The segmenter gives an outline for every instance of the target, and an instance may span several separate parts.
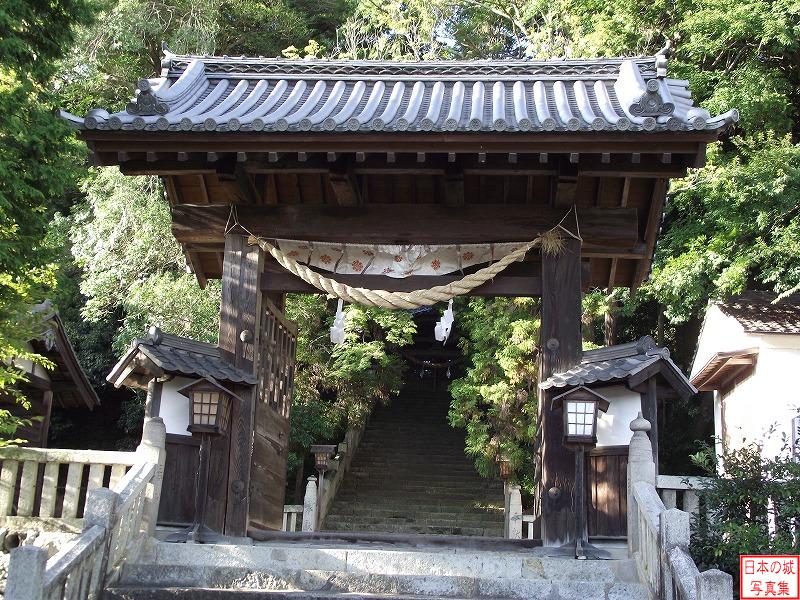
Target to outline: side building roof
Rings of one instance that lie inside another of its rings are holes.
[[[539,384],[541,389],[562,388],[601,383],[625,383],[633,389],[654,375],[661,374],[678,394],[683,397],[689,397],[698,391],[671,359],[668,349],[658,347],[652,337],[645,336],[635,342],[604,347],[584,352],[582,360],[580,364],[566,371],[554,374]]]
[[[147,338],[134,340],[129,350],[113,368],[107,377],[108,381],[117,387],[124,385],[135,387],[145,387],[151,378],[166,374],[175,376],[198,377],[206,377],[222,382],[238,384],[256,384],[255,376],[233,366],[223,358],[217,346],[188,338],[166,334],[155,327],[151,327]]]
[[[742,326],[745,332],[749,333],[768,334],[772,333],[785,334],[800,334],[800,294],[796,294],[777,300],[778,294],[773,292],[747,291],[742,294],[721,302],[716,303],[723,313],[737,320]]]
[[[139,80],[136,97],[122,111],[110,112],[98,107],[83,117],[62,113],[78,129],[221,132],[288,131],[401,132],[408,131],[429,132],[678,131],[721,130],[739,119],[735,109],[717,117],[694,104],[687,80],[666,77],[666,56],[580,60],[512,61],[501,60],[404,62],[320,60],[296,60],[238,57],[184,56],[167,53],[160,77]]]

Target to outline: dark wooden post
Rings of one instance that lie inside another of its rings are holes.
[[[245,235],[227,234],[225,241],[219,333],[219,346],[225,358],[242,370],[252,372],[254,367],[255,351],[254,341],[261,309],[260,278],[263,266],[263,256],[258,246],[248,246]],[[253,415],[255,390],[248,386],[236,391],[243,401],[234,405],[231,421],[230,436],[230,449],[227,480],[227,500],[224,531],[225,535],[240,536],[246,535],[248,519],[249,501],[248,495],[253,444]]]
[[[581,245],[579,240],[570,237],[565,240],[564,248],[557,254],[542,253],[542,294],[540,339],[541,351],[540,381],[555,373],[569,369],[580,362],[582,353],[581,322],[581,272],[580,257]],[[547,546],[557,546],[574,541],[575,519],[573,508],[575,459],[572,452],[563,446],[563,411],[550,409],[551,393],[539,393],[539,408],[541,433],[542,495],[541,501],[542,513],[541,518],[543,543]]]
[[[657,377],[653,376],[647,380],[647,390],[642,399],[642,409],[643,417],[651,423],[650,437],[651,441],[656,474],[658,476],[659,468],[659,452],[658,448],[659,444],[658,404],[657,383]]]

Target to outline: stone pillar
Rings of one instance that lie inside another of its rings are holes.
[[[47,549],[36,546],[21,546],[11,551],[5,593],[5,600],[44,600],[44,579],[48,557]]]
[[[647,433],[651,427],[649,422],[639,412],[638,417],[631,422],[630,427],[633,433],[629,446],[629,453],[627,469],[627,502],[628,506],[627,521],[627,535],[629,552],[631,556],[637,551],[639,546],[638,523],[636,518],[635,499],[633,492],[633,486],[637,483],[643,481],[655,486],[655,465],[653,459],[652,448]]]
[[[697,593],[696,600],[733,600],[733,579],[731,575],[716,569],[712,569],[696,575],[696,589]]]
[[[101,598],[105,581],[111,549],[111,543],[117,515],[117,508],[119,504],[119,494],[107,488],[95,488],[90,494],[86,504],[83,531],[87,531],[93,527],[100,526],[106,531],[102,546],[102,555],[100,559],[98,571],[89,583],[89,593],[95,598]],[[151,536],[153,532],[148,532]]]
[[[581,241],[567,235],[563,240],[563,247],[556,253],[542,252],[542,287],[540,341],[541,356],[540,382],[554,373],[564,371],[580,363],[582,355],[581,318]],[[541,430],[541,444],[539,450],[542,464],[540,495],[542,540],[545,546],[557,546],[574,541],[575,514],[572,507],[572,498],[574,494],[575,462],[573,453],[563,446],[563,413],[550,407],[551,393],[539,391],[539,426]]]
[[[143,430],[142,440],[136,451],[145,461],[156,463],[156,470],[147,491],[147,497],[143,515],[146,525],[148,535],[153,536],[156,528],[163,479],[166,454],[165,444],[166,440],[166,430],[163,420],[159,417],[151,417],[145,419]]]
[[[508,509],[506,520],[507,525],[507,539],[522,539],[523,535],[523,512],[520,489],[519,485],[510,484],[508,487],[508,499],[507,503]]]
[[[309,477],[304,498],[303,508],[302,529],[303,532],[312,532],[316,530],[317,496],[317,487],[316,476]]]

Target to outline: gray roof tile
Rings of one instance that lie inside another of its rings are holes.
[[[161,78],[140,80],[136,97],[123,111],[112,113],[96,108],[84,117],[62,114],[79,129],[175,131],[421,131],[425,132],[478,131],[516,132],[535,131],[628,131],[721,130],[739,119],[735,109],[715,118],[692,102],[688,81],[666,77],[666,59],[663,55],[632,59],[521,61],[438,61],[412,62],[298,60],[166,55]]]
[[[696,391],[685,376],[670,358],[669,351],[665,348],[658,348],[651,336],[646,336],[635,342],[604,347],[584,352],[581,363],[566,371],[554,374],[542,382],[539,387],[545,389],[571,387],[599,382],[608,382],[623,381],[655,363],[663,362],[663,367],[671,371],[673,381],[684,386],[689,393],[695,393]]]
[[[757,333],[800,334],[800,294],[789,296],[776,302],[777,294],[769,292],[748,291],[740,295],[718,304],[721,310],[726,314],[736,319],[743,327],[746,332]]]
[[[188,338],[166,334],[152,329],[148,338],[134,340],[130,349],[109,374],[108,380],[118,385],[117,377],[137,354],[142,353],[165,372],[174,375],[201,377],[209,377],[221,382],[256,384],[255,376],[233,366],[223,358],[217,346]]]

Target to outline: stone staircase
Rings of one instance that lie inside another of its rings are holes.
[[[447,421],[450,396],[441,392],[408,391],[387,406],[376,408],[348,471],[322,527],[323,531],[484,536],[503,536],[503,488],[501,481],[481,478],[473,466],[473,461],[464,455],[464,433],[450,427]]]
[[[427,540],[368,542],[300,539],[241,545],[152,544],[135,563],[125,563],[116,584],[105,591],[105,600],[237,600],[243,596],[285,600],[342,600],[356,598],[363,600],[462,599],[529,600],[648,600],[646,589],[637,582],[633,562],[627,559],[591,561],[549,557],[544,548],[525,548],[520,543],[501,540],[480,546],[430,541],[433,536]]]

